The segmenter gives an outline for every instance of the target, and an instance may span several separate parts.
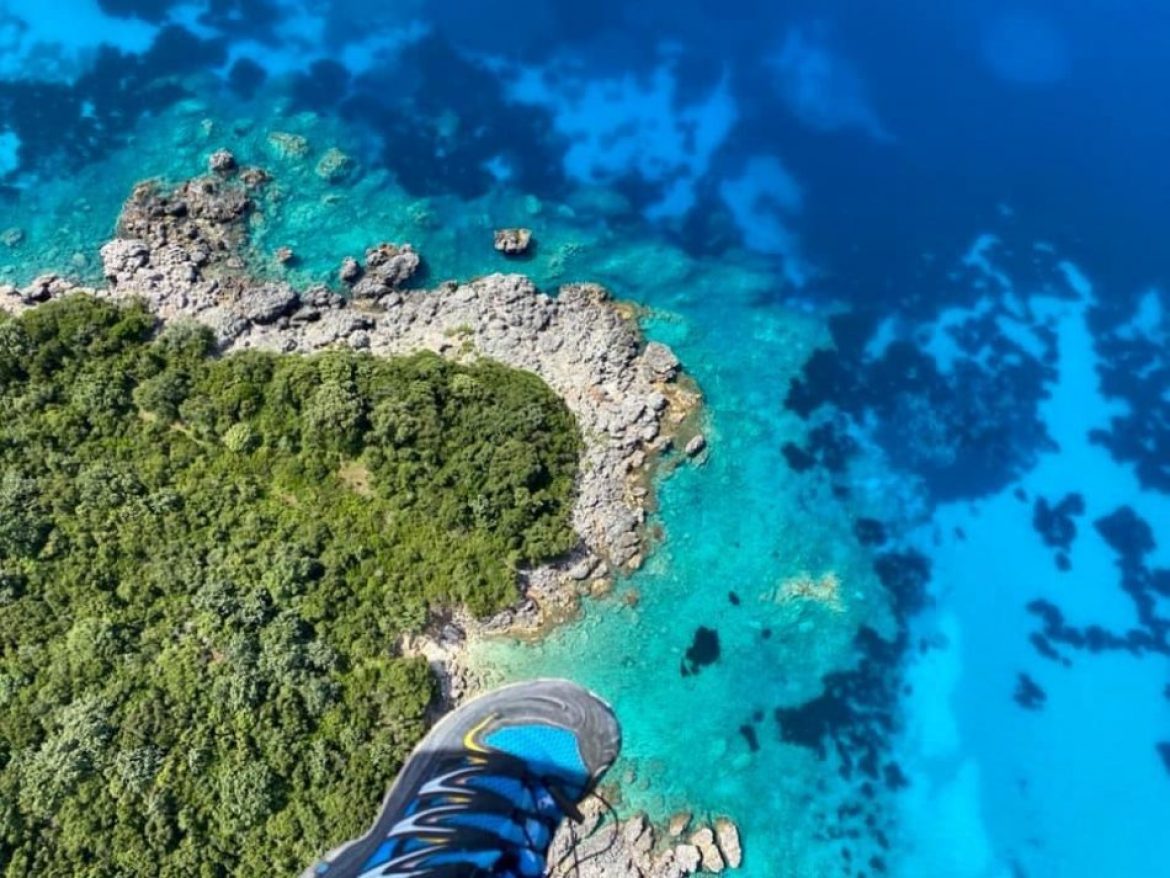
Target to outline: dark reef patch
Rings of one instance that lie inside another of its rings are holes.
[[[1094,524],[1099,533],[1121,558],[1123,565],[1138,564],[1143,556],[1152,551],[1156,545],[1151,527],[1129,506],[1122,506],[1110,515],[1098,519]]]
[[[816,461],[813,455],[793,442],[787,442],[782,447],[781,451],[790,468],[797,473],[805,472],[815,467]]]
[[[1035,632],[1029,637],[1042,656],[1066,663],[1067,659],[1059,655],[1053,644],[1093,653],[1124,650],[1136,656],[1152,653],[1170,656],[1170,621],[1159,608],[1159,599],[1170,594],[1170,571],[1148,568],[1144,559],[1156,546],[1153,530],[1130,506],[1123,506],[1093,523],[1097,531],[1118,556],[1117,566],[1121,588],[1132,601],[1139,625],[1125,632],[1111,631],[1096,623],[1079,628],[1067,624],[1060,608],[1050,601],[1037,599],[1028,604],[1027,609],[1044,623],[1041,632]]]
[[[210,0],[198,18],[199,24],[217,30],[226,35],[238,36],[270,44],[276,41],[275,28],[282,18],[281,12],[271,0]],[[113,16],[125,18],[135,18],[154,24],[161,24],[169,20],[173,12],[183,5],[190,5],[178,0],[97,0],[102,11]]]
[[[908,787],[910,783],[908,778],[897,762],[888,762],[883,769],[883,779],[887,787],[891,790],[896,790]]]
[[[1157,751],[1168,774],[1170,774],[1170,742],[1161,742],[1156,745]]]
[[[928,604],[927,588],[931,574],[929,558],[913,550],[886,551],[875,558],[874,570],[888,591],[898,632],[889,640],[867,625],[861,629],[853,640],[859,656],[857,666],[851,670],[829,674],[823,678],[823,691],[818,697],[798,705],[778,707],[772,712],[781,741],[811,749],[822,761],[833,763],[840,777],[851,785],[853,798],[835,811],[818,815],[820,838],[830,841],[855,840],[865,836],[884,850],[888,847],[889,816],[877,802],[875,786],[882,785],[891,792],[909,785],[907,775],[892,757],[891,735],[897,728],[898,701],[904,689],[901,666],[911,646],[909,620]]]
[[[1033,632],[1029,637],[1029,641],[1038,654],[1042,657],[1066,667],[1071,666],[1071,661],[1066,657],[1062,655],[1054,648],[1050,638],[1039,632]],[[1042,616],[1046,621],[1046,631],[1049,624],[1050,614],[1041,610],[1041,604],[1045,609],[1049,607],[1056,608],[1044,601],[1039,600],[1031,602],[1028,607],[1029,611]]]
[[[1065,573],[1071,569],[1071,562],[1068,554],[1077,535],[1077,527],[1075,518],[1084,514],[1085,508],[1084,497],[1079,493],[1070,493],[1054,504],[1042,497],[1036,499],[1033,508],[1033,527],[1047,546],[1055,549],[1053,559],[1058,570]]]
[[[1170,384],[1170,366],[1164,341],[1131,331],[1120,331],[1115,327],[1109,331],[1101,327],[1095,334],[1095,344],[1100,357],[1101,390],[1104,395],[1125,402],[1124,413],[1111,418],[1109,428],[1091,431],[1092,440],[1106,448],[1116,461],[1132,464],[1142,486],[1148,490],[1170,493],[1170,399],[1164,391]],[[1097,322],[1120,322],[1123,315],[1097,313]]]
[[[1078,493],[1069,493],[1054,505],[1044,498],[1036,498],[1033,511],[1033,526],[1047,546],[1069,551],[1077,534],[1075,517],[1083,515],[1085,510],[1084,497]]]
[[[881,546],[886,542],[887,536],[884,524],[876,519],[864,517],[857,519],[854,524],[854,534],[862,545],[869,546]]]
[[[890,643],[868,627],[861,629],[855,641],[861,656],[857,669],[825,676],[823,694],[797,707],[778,708],[773,712],[782,741],[811,749],[822,761],[833,764],[839,776],[851,786],[850,798],[836,808],[817,814],[819,840],[830,842],[855,842],[864,837],[882,850],[889,847],[890,816],[877,799],[876,787],[883,784],[890,791],[904,787],[908,780],[899,765],[890,758],[891,735],[895,730],[901,659],[909,644],[905,633]]]
[[[98,5],[101,10],[109,15],[126,18],[136,18],[152,23],[159,24],[166,20],[175,7],[179,5],[178,0],[98,0]]]
[[[739,727],[739,733],[745,740],[751,752],[759,752],[760,746],[757,732],[752,725],[745,723]]]
[[[864,626],[858,634],[855,643],[861,655],[858,667],[853,670],[825,675],[822,695],[798,706],[776,708],[774,714],[781,740],[811,749],[823,760],[835,753],[840,775],[847,780],[859,775],[874,781],[882,781],[881,763],[889,746],[888,737],[894,726],[892,711],[895,693],[889,685],[890,669],[906,649],[905,637],[891,643],[885,640],[872,629]]]
[[[1045,355],[1037,359],[997,330],[994,312],[973,316],[948,331],[957,353],[945,372],[916,340],[895,339],[876,357],[867,350],[878,324],[875,314],[835,315],[829,322],[835,347],[816,351],[789,385],[785,406],[807,420],[824,408],[845,415],[815,429],[821,431],[806,449],[799,449],[834,473],[840,470],[857,444],[848,433],[850,424],[875,423],[874,436],[897,466],[921,476],[938,501],[980,497],[1003,488],[1029,467],[1041,450],[1053,447],[1037,411],[1054,372]],[[1055,350],[1055,337],[1044,337],[1047,349]],[[794,457],[786,451],[790,466]]]
[[[699,673],[703,668],[709,666],[719,660],[721,652],[719,637],[717,630],[701,626],[695,630],[691,644],[686,651],[680,670],[683,676],[688,676]]]
[[[883,553],[874,560],[874,569],[882,583],[891,595],[894,612],[903,623],[926,606],[928,598],[926,589],[930,579],[930,561],[926,556],[914,550]]]
[[[244,99],[252,99],[267,79],[267,72],[253,60],[246,58],[241,58],[234,62],[228,73],[228,84],[231,90],[238,96]]]
[[[127,54],[106,45],[99,49],[88,71],[71,86],[60,83],[31,80],[0,80],[0,118],[21,140],[19,170],[63,174],[108,155],[113,150],[128,143],[137,121],[145,115],[159,113],[191,94],[176,78],[224,63],[228,54],[223,40],[203,40],[182,27],[169,26],[160,31],[151,47],[142,56]]]
[[[395,70],[366,73],[354,79],[339,110],[344,118],[377,134],[383,143],[378,161],[395,173],[400,184],[415,196],[452,193],[469,200],[485,194],[496,180],[487,165],[491,160],[502,161],[511,171],[510,184],[544,198],[566,194],[568,188],[560,166],[565,144],[554,132],[550,115],[543,109],[517,105],[507,100],[501,80],[484,66],[469,60],[438,34],[432,34],[405,49]],[[338,111],[333,96],[340,78],[332,73],[333,87],[323,89],[307,82],[298,94],[305,105],[327,114]]]
[[[1035,711],[1043,708],[1047,700],[1047,696],[1043,689],[1026,673],[1020,672],[1017,678],[1017,685],[1013,695],[1015,702],[1025,709]]]
[[[316,110],[327,106],[338,106],[348,95],[351,83],[351,76],[347,68],[338,62],[331,59],[321,59],[313,63],[306,72],[296,78],[292,86],[292,101],[295,108]]]

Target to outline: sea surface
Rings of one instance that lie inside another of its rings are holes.
[[[645,567],[539,643],[478,643],[473,658],[498,680],[561,673],[611,698],[626,730],[619,808],[665,818],[680,810],[735,817],[744,832],[745,876],[953,876],[957,878],[1142,878],[1170,875],[1170,72],[1170,7],[1155,1],[877,3],[673,0],[522,3],[337,0],[0,0],[0,282],[24,283],[45,269],[99,281],[98,252],[130,187],[143,177],[189,178],[222,146],[273,172],[276,191],[254,231],[254,269],[277,274],[276,247],[293,247],[297,283],[333,282],[341,259],[382,240],[411,241],[425,256],[429,282],[520,269],[550,291],[563,282],[595,279],[641,307],[646,334],[672,345],[705,393],[708,454],[700,465],[672,459],[662,472],[652,526],[660,537]],[[493,227],[528,225],[538,241],[530,259],[508,263],[490,247]],[[353,161],[331,181],[316,166],[334,147]]]

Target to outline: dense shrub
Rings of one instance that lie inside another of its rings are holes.
[[[345,351],[301,358],[249,352],[215,359],[205,331],[174,325],[157,337],[147,312],[78,296],[0,323],[0,862],[7,875],[294,875],[320,850],[364,829],[387,783],[422,732],[433,685],[424,663],[393,656],[395,638],[424,624],[430,606],[462,603],[482,615],[514,598],[515,567],[562,553],[574,543],[568,517],[579,450],[577,429],[563,404],[536,377],[489,363],[463,368],[430,354],[388,361]]]

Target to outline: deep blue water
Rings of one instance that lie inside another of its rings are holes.
[[[596,279],[649,308],[646,332],[673,345],[707,394],[711,460],[661,485],[662,546],[620,590],[638,592],[637,607],[606,599],[540,645],[483,644],[482,662],[501,676],[569,672],[613,698],[628,732],[623,805],[663,816],[686,805],[742,821],[750,875],[1152,876],[1170,872],[1170,371],[1167,367],[1170,173],[1170,8],[1151,0],[1008,3],[691,2],[499,4],[293,0],[0,0],[0,231],[20,229],[0,246],[0,282],[54,269],[93,278],[97,252],[131,183],[146,175],[191,176],[218,145],[271,166],[290,199],[256,236],[259,249],[291,244],[303,256],[298,281],[328,278],[342,257],[382,238],[419,245],[434,280],[508,268],[484,243],[493,225],[531,224],[540,250],[523,268],[549,289],[569,279]],[[697,675],[680,676],[679,662],[700,627],[719,632],[720,659]],[[312,173],[317,155],[336,144],[360,162],[353,178],[331,186]],[[785,583],[833,575],[836,602],[787,600]],[[303,133],[311,159],[278,155],[271,131]]]

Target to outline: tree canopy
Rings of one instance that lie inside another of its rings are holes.
[[[432,607],[459,604],[484,615],[514,599],[516,568],[561,554],[576,542],[569,521],[581,441],[570,412],[538,377],[488,362],[462,367],[430,354],[390,360],[347,351],[301,356],[246,352],[216,358],[206,329],[173,324],[160,333],[146,309],[76,296],[0,322],[0,864],[6,876],[205,876],[295,874],[318,852],[364,830],[386,786],[422,732],[434,686],[424,662],[394,655],[399,634],[422,628]]]

